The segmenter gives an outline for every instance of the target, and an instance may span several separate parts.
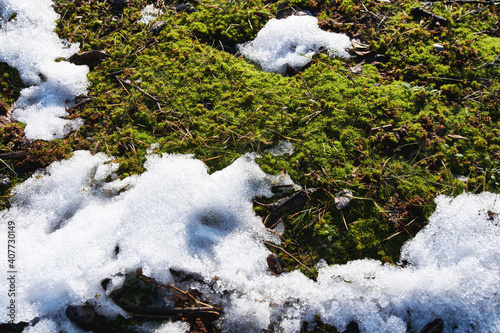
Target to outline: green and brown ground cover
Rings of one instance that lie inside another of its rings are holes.
[[[204,0],[190,2],[195,12],[180,10],[177,2],[132,0],[123,8],[114,7],[111,0],[55,0],[56,8],[61,16],[57,30],[60,37],[81,45],[81,51],[99,50],[108,52],[110,56],[89,63],[89,95],[94,99],[71,109],[71,117],[83,118],[86,124],[63,140],[27,142],[23,136],[23,123],[9,123],[0,128],[0,154],[22,151],[26,154],[16,159],[2,158],[0,171],[11,178],[12,183],[2,189],[2,206],[7,207],[11,188],[53,161],[69,157],[74,150],[83,149],[115,156],[121,164],[118,172],[121,177],[143,172],[146,152],[193,154],[207,164],[211,171],[222,169],[244,153],[256,152],[262,155],[258,162],[266,173],[287,172],[295,182],[305,188],[315,188],[304,205],[267,218],[268,227],[281,220],[285,228],[283,244],[270,247],[290,269],[300,269],[313,278],[315,265],[321,258],[330,264],[368,257],[397,264],[401,245],[421,229],[434,208],[433,199],[438,194],[456,195],[462,192],[498,191],[500,187],[500,87],[499,72],[500,38],[498,5],[487,1],[454,1],[437,2],[357,0],[268,2],[257,0],[242,1]],[[278,7],[308,10],[319,18],[321,27],[327,31],[347,33],[356,42],[351,59],[341,60],[320,55],[314,57],[310,66],[292,76],[264,72],[238,54],[236,45],[253,39],[268,20],[276,16]],[[6,114],[23,86],[16,71],[1,63],[0,116]],[[159,18],[165,24],[157,29],[139,22],[142,8],[150,2],[163,11]],[[281,141],[293,142],[294,154],[275,157],[266,151]],[[350,205],[337,210],[335,196],[345,188],[353,193]],[[264,218],[271,212],[268,206],[256,204],[254,210]]]

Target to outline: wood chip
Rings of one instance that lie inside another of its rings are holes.
[[[467,138],[460,135],[450,134],[447,135],[447,136],[453,139],[463,139],[467,140]]]

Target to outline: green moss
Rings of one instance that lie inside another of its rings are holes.
[[[498,37],[493,37],[499,13],[490,6],[476,5],[486,10],[472,14],[470,4],[436,4],[431,11],[448,19],[448,26],[435,26],[426,18],[417,19],[408,13],[419,3],[386,4],[373,0],[363,2],[364,7],[357,1],[290,1],[288,5],[310,10],[320,17],[323,28],[356,36],[369,46],[369,51],[383,55],[382,62],[366,57],[362,73],[354,74],[350,69],[363,58],[337,59],[321,54],[314,57],[311,65],[293,77],[262,72],[235,52],[235,45],[253,39],[268,19],[275,16],[277,4],[258,1],[200,1],[195,4],[197,11],[190,14],[165,6],[159,19],[166,22],[159,33],[148,32],[149,25],[139,24],[140,12],[147,1],[135,1],[121,12],[114,11],[109,3],[57,0],[57,9],[62,15],[57,27],[60,37],[81,44],[83,50],[100,49],[109,51],[112,56],[93,65],[89,74],[91,102],[75,109],[73,117],[83,117],[85,125],[67,139],[37,144],[29,148],[22,143],[22,126],[3,128],[1,150],[30,149],[28,160],[9,164],[22,180],[34,170],[79,149],[97,150],[115,156],[121,163],[118,173],[122,177],[143,172],[146,152],[155,142],[159,153],[190,153],[206,162],[212,172],[223,168],[246,152],[258,152],[262,157],[257,161],[265,172],[276,174],[285,169],[302,187],[317,188],[304,208],[282,216],[286,229],[283,247],[311,268],[322,258],[333,264],[366,257],[397,263],[400,246],[422,228],[433,208],[433,198],[438,194],[454,195],[464,191],[498,190],[499,178],[500,116],[498,66],[490,65],[499,53]],[[20,86],[16,72],[2,65],[1,102],[10,105],[17,98]],[[294,144],[294,155],[273,156],[264,151],[284,139]],[[336,208],[334,196],[342,189],[351,189],[356,198],[341,212]],[[300,266],[295,260],[282,253],[291,268]],[[454,174],[468,176],[467,183],[454,179]],[[387,19],[377,21],[366,9]],[[260,207],[258,213],[266,216],[266,207]],[[444,47],[441,52],[433,45],[437,43]],[[332,16],[342,24],[332,23]]]

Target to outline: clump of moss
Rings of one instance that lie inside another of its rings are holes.
[[[374,0],[362,3],[354,1],[293,1],[286,3],[203,1],[193,3],[196,12],[177,11],[174,5],[162,5],[161,30],[151,30],[149,25],[139,23],[141,10],[148,1],[136,0],[119,12],[108,3],[58,0],[56,6],[61,16],[56,30],[61,37],[81,45],[82,50],[107,50],[111,56],[91,65],[89,94],[94,100],[72,110],[72,117],[83,117],[85,125],[66,139],[46,143],[36,142],[24,147],[17,138],[13,143],[28,151],[28,158],[11,166],[16,173],[28,176],[32,170],[69,155],[75,149],[84,149],[116,156],[121,165],[118,171],[121,177],[142,172],[147,150],[154,148],[157,153],[190,153],[206,162],[211,171],[222,169],[244,153],[256,152],[262,155],[258,162],[265,172],[276,174],[284,170],[303,187],[316,189],[304,206],[280,216],[285,227],[283,251],[274,249],[291,268],[302,267],[297,260],[311,268],[322,258],[333,264],[365,257],[370,257],[393,263],[399,261],[399,247],[422,228],[433,209],[433,199],[438,194],[454,195],[464,191],[498,191],[500,168],[497,164],[499,143],[498,67],[495,62],[500,47],[494,34],[497,30],[498,12],[493,6],[461,3],[445,5],[438,3],[426,9],[447,19],[447,25],[438,25],[430,19],[411,15],[411,8],[422,6],[417,2],[383,3]],[[315,56],[310,66],[291,78],[263,72],[236,53],[235,45],[252,39],[268,19],[275,16],[278,5],[306,9],[319,16],[321,28],[346,34],[360,42],[350,59],[332,59],[323,54]],[[265,150],[285,140],[294,143],[294,155],[273,156]],[[8,72],[10,83],[0,86],[3,92],[10,87],[3,100],[9,105],[16,97],[15,72]],[[337,209],[335,197],[342,189],[349,189],[355,198],[342,210]],[[2,129],[2,149],[7,150],[12,132],[23,129],[16,125]],[[255,210],[264,217],[269,213],[264,206]]]

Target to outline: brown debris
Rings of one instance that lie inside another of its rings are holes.
[[[339,210],[341,210],[347,207],[349,204],[351,200],[353,194],[352,191],[344,189],[344,190],[341,191],[336,195],[334,201],[335,199],[336,208]]]
[[[83,305],[71,305],[67,307],[65,312],[67,317],[76,325],[81,328],[87,330],[95,328],[96,318],[96,312],[93,306],[87,303]]]
[[[272,275],[278,276],[282,274],[282,273],[287,271],[284,269],[283,264],[279,257],[273,254],[269,254],[267,258],[267,263],[270,271]]]
[[[276,18],[279,19],[284,19],[290,16],[304,16],[309,15],[308,13],[297,7],[291,6],[289,6],[288,2],[283,2],[278,4],[278,7],[276,13]]]
[[[108,3],[109,1],[111,5],[117,9],[122,9],[127,6],[128,6],[129,2],[129,0],[108,0]]]

